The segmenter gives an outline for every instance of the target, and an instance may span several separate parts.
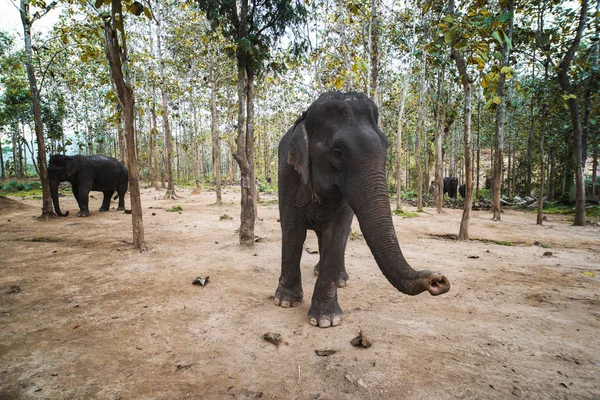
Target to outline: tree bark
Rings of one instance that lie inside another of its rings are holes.
[[[463,125],[464,131],[463,140],[464,138],[465,166],[465,179],[466,189],[463,212],[461,222],[458,238],[459,242],[468,240],[468,232],[470,216],[470,212],[472,207],[472,192],[473,184],[471,166],[471,142],[470,138],[471,134],[471,111],[472,83],[468,76],[466,63],[463,54],[454,48],[456,38],[450,45],[451,52],[457,67],[463,87],[464,95]],[[454,0],[448,0],[448,6],[449,14],[454,17]]]
[[[421,138],[424,122],[424,100],[426,87],[425,83],[426,63],[426,54],[425,49],[422,49],[422,64],[420,80],[419,102],[418,115],[417,128],[415,136],[415,161],[417,172],[417,212],[423,212],[423,174],[421,160]]]
[[[371,0],[371,33],[370,37],[371,47],[370,57],[371,65],[370,84],[371,96],[374,103],[379,107],[378,83],[379,61],[379,47],[380,25],[378,9],[378,0]]]
[[[134,95],[128,77],[123,75],[122,65],[124,64],[127,72],[127,58],[121,59],[123,57],[116,32],[108,19],[104,20],[104,33],[106,57],[109,65],[112,78],[116,87],[119,100],[123,109],[124,123],[127,151],[127,164],[129,172],[129,186],[132,216],[133,245],[143,253],[146,249],[144,234],[141,200],[140,195],[138,166],[135,142],[134,113]],[[112,0],[112,19],[114,24],[117,11],[121,9],[118,0]]]
[[[500,103],[496,106],[495,141],[494,164],[492,187],[492,205],[493,221],[501,221],[501,208],[500,204],[501,196],[503,167],[504,147],[504,131],[506,115],[506,75],[501,68],[508,67],[510,50],[509,43],[504,41],[501,52],[501,56],[500,71],[498,79],[496,94],[500,99]],[[513,2],[510,0],[505,2],[501,13],[507,13],[511,16],[508,22],[508,27],[506,34],[510,40],[512,38],[513,24]]]
[[[444,88],[445,70],[442,65],[440,73],[438,71],[438,97],[435,140],[436,155],[435,174],[435,195],[437,212],[441,214],[443,206],[443,151],[442,144],[446,117],[445,112],[445,103]]]
[[[568,73],[572,60],[579,45],[584,30],[587,17],[587,12],[588,0],[582,0],[579,22],[575,37],[569,48],[560,62],[558,69],[558,80],[560,85],[563,90],[569,97],[567,104],[569,110],[573,134],[573,155],[576,189],[576,207],[574,226],[586,226],[586,220],[584,176],[585,159],[583,156],[586,150],[582,145],[582,127],[576,93],[569,79]]]
[[[29,14],[29,0],[21,0],[19,9],[24,32],[26,64],[27,73],[31,94],[35,131],[37,140],[38,152],[38,161],[40,178],[42,185],[42,213],[39,219],[46,219],[54,216],[53,208],[48,177],[42,116],[39,95],[33,62],[31,36],[31,26],[35,19],[31,20]]]
[[[173,150],[171,130],[169,119],[169,113],[167,101],[167,92],[165,80],[164,61],[162,50],[162,30],[161,25],[162,23],[159,16],[159,12],[155,13],[155,18],[157,29],[157,53],[159,65],[160,76],[161,80],[160,83],[162,110],[163,129],[164,139],[164,146],[167,151],[167,155],[166,164],[168,184],[166,193],[164,197],[166,199],[175,199],[178,197],[175,191],[173,175]]]
[[[217,204],[222,204],[221,183],[221,147],[218,128],[217,115],[217,106],[216,102],[217,88],[217,83],[215,75],[215,66],[211,63],[209,67],[210,92],[211,122],[212,150],[213,172],[213,178],[215,179],[216,201]]]

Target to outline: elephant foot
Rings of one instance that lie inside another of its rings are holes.
[[[77,215],[79,216],[77,217],[89,217],[90,215],[89,211],[79,211]]]
[[[276,291],[274,298],[274,303],[279,306],[286,308],[292,307],[296,307],[300,305],[303,297],[303,292],[301,286],[296,288],[289,289],[280,283]]]
[[[322,306],[318,303],[313,303],[309,311],[309,321],[312,326],[317,326],[323,328],[339,325],[341,323],[342,311],[336,300],[333,304],[326,305]]]
[[[100,209],[99,207],[99,212],[105,212],[110,211],[108,210],[110,209],[106,208],[101,207]]]
[[[117,211],[124,211],[125,209],[125,207],[123,206],[119,206],[117,209]]]
[[[345,270],[346,269],[342,269],[338,280],[337,285],[340,288],[346,287],[348,283],[349,279],[349,276]],[[313,272],[315,276],[318,276],[320,271],[320,262],[315,265]]]

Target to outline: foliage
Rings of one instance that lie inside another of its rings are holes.
[[[392,213],[393,215],[400,216],[404,218],[414,218],[419,216],[419,213],[402,210],[393,210]]]
[[[176,212],[183,211],[183,208],[181,204],[177,204],[166,210],[168,212]]]

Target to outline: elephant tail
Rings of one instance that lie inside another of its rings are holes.
[[[113,197],[113,200],[116,200],[118,197],[119,196],[118,193],[114,195],[116,196]]]

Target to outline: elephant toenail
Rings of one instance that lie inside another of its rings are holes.
[[[275,305],[279,306],[280,304],[280,299],[276,298],[274,298],[274,301]]]
[[[319,325],[321,328],[325,328],[331,326],[331,321],[327,319],[323,319],[319,320]]]
[[[309,323],[313,326],[317,326],[317,321],[316,319],[311,317],[310,319],[309,317]]]
[[[332,325],[335,326],[339,325],[341,322],[341,317],[337,316],[335,317],[334,317],[332,321]]]
[[[290,306],[290,302],[287,300],[283,300],[280,305],[282,306],[280,307],[289,308]]]

